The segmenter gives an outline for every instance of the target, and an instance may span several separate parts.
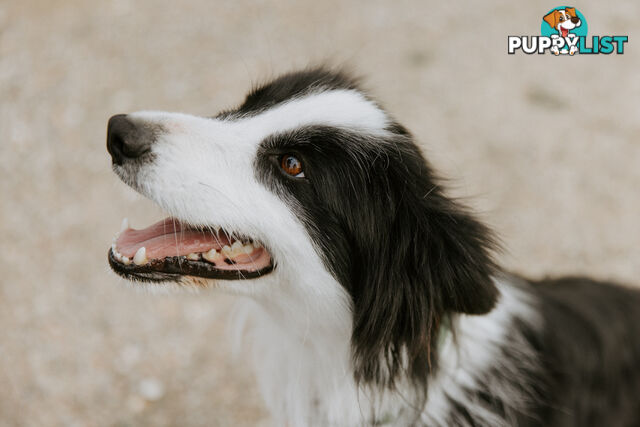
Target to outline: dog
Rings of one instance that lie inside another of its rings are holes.
[[[504,271],[494,260],[497,249],[493,233],[466,208],[448,195],[440,179],[409,133],[345,72],[319,67],[285,74],[252,90],[240,106],[209,117],[149,111],[113,116],[108,122],[107,147],[115,173],[127,184],[159,205],[170,217],[143,229],[132,229],[125,220],[108,253],[108,262],[117,275],[147,285],[219,290],[241,296],[237,320],[263,397],[276,425],[299,426],[425,425],[430,426],[640,426],[640,291],[576,276],[534,282]]]
[[[580,18],[577,16],[575,8],[568,7],[564,9],[557,9],[552,11],[543,17],[543,20],[548,23],[550,27],[558,31],[558,34],[551,35],[552,39],[557,39],[561,37],[566,40],[572,40],[578,37],[570,31],[580,26],[581,22]],[[560,51],[558,45],[554,43],[550,50],[556,55],[569,53],[570,55],[574,55],[578,50],[577,44],[570,45],[568,49]]]

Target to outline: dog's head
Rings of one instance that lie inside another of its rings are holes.
[[[581,21],[577,15],[575,8],[566,8],[564,9],[557,9],[552,11],[543,17],[543,20],[548,23],[550,27],[556,30],[564,36],[566,36],[569,31],[581,25]]]
[[[283,307],[292,322],[308,323],[334,333],[345,328],[350,339],[356,380],[389,384],[402,372],[409,372],[416,382],[426,383],[439,324],[449,312],[484,313],[493,307],[497,293],[491,278],[494,266],[489,253],[492,243],[488,230],[446,195],[409,133],[343,73],[314,69],[285,75],[250,92],[241,106],[211,118],[160,112],[141,112],[112,117],[109,124],[108,145],[115,172],[122,180],[166,210],[171,217],[145,230],[134,230],[125,225],[108,254],[113,270],[132,280],[165,281],[214,287],[249,295],[271,307]]]

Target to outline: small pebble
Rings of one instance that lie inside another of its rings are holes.
[[[155,378],[146,378],[141,380],[138,386],[138,391],[141,396],[148,401],[156,401],[162,398],[164,394],[164,386],[160,381]]]

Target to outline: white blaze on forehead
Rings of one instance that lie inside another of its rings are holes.
[[[235,126],[254,130],[266,136],[272,133],[291,130],[308,125],[324,125],[349,128],[375,134],[383,132],[389,122],[388,117],[380,108],[357,91],[351,90],[334,90],[310,95],[300,98],[295,98],[261,112],[254,116],[232,120]]]

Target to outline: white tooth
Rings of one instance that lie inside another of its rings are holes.
[[[216,232],[216,234],[218,234],[220,230],[220,226],[219,225],[215,225],[217,226],[214,226],[214,228]]]
[[[146,250],[147,249],[143,246],[138,249],[135,254],[133,258],[133,262],[137,265],[143,265],[147,263]]]
[[[226,245],[224,245],[221,251],[222,253],[223,254],[228,256],[231,252],[232,251],[230,246]]]
[[[204,259],[210,262],[213,262],[223,257],[213,248],[207,252],[203,253],[202,255]]]
[[[120,232],[121,232],[129,228],[129,225],[128,218],[125,217],[122,221],[121,226]]]
[[[199,255],[195,253],[190,253],[187,255],[187,259],[196,261],[200,259]]]
[[[234,256],[235,256],[242,253],[243,251],[243,245],[240,241],[236,241],[232,244],[231,249],[231,255]]]
[[[119,261],[122,261],[122,255],[118,252],[116,251],[114,254],[115,258]]]
[[[251,243],[247,243],[249,244],[244,245],[242,249],[244,253],[249,254],[253,252],[254,248],[254,247]]]
[[[128,257],[124,256],[122,256],[122,262],[127,265],[131,263],[131,261]]]

